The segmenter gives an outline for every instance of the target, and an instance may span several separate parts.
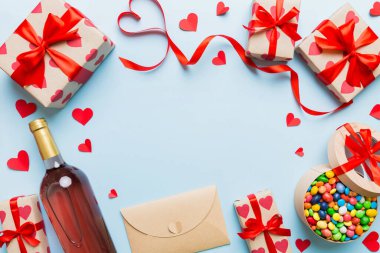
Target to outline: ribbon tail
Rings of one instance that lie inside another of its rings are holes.
[[[266,243],[269,253],[277,253],[277,250],[273,241],[273,240],[270,235],[268,231],[265,231],[264,234],[265,239]]]

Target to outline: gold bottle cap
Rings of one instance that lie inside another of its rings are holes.
[[[43,160],[47,160],[58,155],[59,151],[56,145],[48,127],[48,125],[45,119],[44,118],[40,118],[29,123],[29,127],[35,138],[38,147],[42,158]]]
[[[41,119],[37,119],[29,123],[29,127],[32,133],[33,133],[38,130],[45,127],[48,127],[48,125],[45,119],[43,118],[39,118]]]

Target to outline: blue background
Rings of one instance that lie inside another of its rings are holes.
[[[301,112],[293,98],[287,75],[271,75],[249,70],[225,41],[218,39],[213,42],[198,65],[185,69],[181,67],[172,53],[160,68],[148,73],[135,72],[124,68],[117,57],[122,56],[147,64],[156,63],[164,53],[165,41],[162,37],[154,35],[137,38],[129,38],[121,34],[116,24],[117,15],[127,9],[127,0],[71,0],[71,4],[84,12],[102,30],[114,40],[117,45],[116,49],[95,74],[64,109],[59,111],[45,109],[39,106],[37,113],[25,119],[21,119],[14,106],[18,99],[34,100],[14,84],[5,73],[0,72],[0,186],[0,199],[5,200],[17,195],[38,193],[40,182],[44,174],[44,168],[27,125],[29,121],[41,116],[47,118],[57,142],[66,160],[80,168],[89,176],[118,252],[130,253],[127,237],[119,210],[121,208],[213,184],[218,187],[232,245],[209,251],[213,253],[248,252],[245,243],[236,234],[240,229],[232,204],[234,200],[262,189],[271,188],[285,220],[285,225],[293,230],[292,245],[296,253],[294,242],[296,238],[311,238],[312,245],[308,252],[367,252],[360,240],[348,245],[330,245],[314,237],[299,220],[293,208],[293,195],[296,184],[301,175],[315,165],[327,163],[327,142],[335,128],[346,122],[357,121],[369,124],[379,129],[379,122],[368,115],[374,104],[380,103],[378,79],[360,95],[352,106],[342,112],[326,117],[311,117]],[[169,32],[180,48],[189,56],[206,35],[221,33],[231,35],[245,45],[248,33],[241,26],[249,21],[251,0],[224,0],[231,9],[227,16],[217,17],[215,11],[218,0],[179,0],[175,1],[161,0],[166,12]],[[302,98],[305,104],[318,109],[327,110],[338,105],[333,98],[297,56],[290,64],[300,74]],[[306,37],[321,21],[329,16],[346,2],[342,0],[302,1],[299,32]],[[38,0],[24,0],[8,1],[2,0],[0,11],[0,41],[4,41],[36,5]],[[162,24],[159,13],[153,4],[145,1],[136,1],[135,10],[142,14],[143,20],[139,23],[128,21],[122,23],[132,29]],[[30,169],[28,173],[9,170],[6,165],[8,159],[15,156],[23,148],[30,153]],[[368,13],[374,1],[365,0],[359,1],[350,0],[352,4],[366,21],[380,34],[379,18],[371,18]],[[190,33],[179,30],[177,23],[191,11],[199,15],[198,32]],[[76,107],[82,108],[91,107],[95,115],[88,125],[84,127],[72,119],[71,112]],[[52,252],[58,253],[62,250],[49,222],[47,222],[48,237]],[[228,65],[216,67],[210,62],[219,50],[225,50]],[[286,114],[292,112],[303,121],[299,127],[287,128],[285,122]],[[93,154],[80,153],[76,147],[89,137],[93,144]],[[117,189],[120,197],[112,200],[108,199],[108,193],[111,188]],[[299,146],[304,147],[305,155],[302,159],[293,153]],[[373,226],[373,230],[380,229],[377,221]]]

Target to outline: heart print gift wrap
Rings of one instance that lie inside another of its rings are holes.
[[[94,26],[92,22],[76,9],[61,0],[42,0],[37,6],[0,48],[0,67],[17,83],[40,102],[44,107],[62,108],[78,90],[90,77],[114,47],[112,41]]]
[[[252,9],[252,19],[246,28],[249,32],[248,47],[246,53],[249,56],[263,60],[286,61],[292,59],[294,54],[295,41],[302,39],[297,32],[300,3],[300,0],[255,0]]]
[[[242,230],[239,236],[246,241],[250,252],[287,253],[291,253],[292,251],[289,241],[289,236],[291,235],[291,231],[283,227],[283,221],[282,217],[278,212],[277,206],[273,199],[272,193],[269,191],[263,191],[256,194],[257,195],[252,194],[241,200],[235,201],[234,205]]]
[[[0,247],[6,245],[8,253],[33,253],[37,252],[42,253],[50,253],[50,251],[44,225],[39,202],[37,195],[29,195],[31,196],[20,197],[16,197],[6,201],[0,202],[0,222],[2,226],[2,232],[0,229]]]
[[[315,73],[339,101],[346,103],[350,101],[367,86],[373,82],[380,73],[380,58],[379,54],[380,42],[377,35],[373,31],[356,12],[351,5],[346,4],[328,19],[322,22],[311,35],[304,39],[297,49],[301,56]]]

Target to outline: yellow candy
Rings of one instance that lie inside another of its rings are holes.
[[[310,191],[311,195],[316,195],[318,192],[318,187],[317,186],[313,186]]]
[[[375,209],[369,209],[366,211],[366,215],[370,217],[375,217],[377,214],[377,210]]]
[[[330,231],[331,229],[331,231],[335,229],[335,225],[331,222],[329,222],[328,227]]]
[[[318,204],[316,204],[312,206],[312,210],[315,212],[318,212],[320,209],[320,205]]]
[[[372,217],[370,218],[370,222],[372,222],[376,219],[373,217]]]
[[[314,213],[313,216],[314,220],[319,221],[320,219],[320,217],[318,213]]]
[[[305,217],[309,217],[309,213],[308,210],[304,210],[304,213]]]
[[[356,212],[357,212],[355,209],[351,211],[350,214],[353,218],[354,217],[356,216]]]
[[[334,205],[333,209],[336,210],[340,209],[339,208],[339,206],[338,205]]]
[[[332,218],[336,221],[339,221],[341,217],[338,213],[334,213]]]
[[[326,229],[327,228],[327,224],[326,221],[318,221],[317,223],[317,227],[321,229]]]
[[[331,190],[330,193],[331,194],[332,194],[336,193],[337,189],[336,191],[336,188],[335,188]]]
[[[327,178],[332,178],[336,175],[335,174],[334,172],[330,170],[331,171],[327,171],[325,174]]]
[[[344,224],[346,227],[350,227],[352,225],[352,221],[346,221],[348,222],[344,222]]]

